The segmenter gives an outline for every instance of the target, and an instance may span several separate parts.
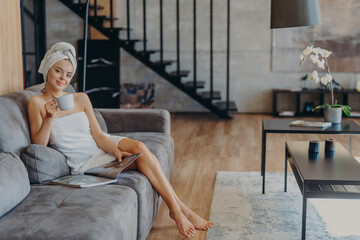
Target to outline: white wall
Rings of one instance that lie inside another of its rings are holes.
[[[231,31],[230,99],[236,102],[239,112],[272,112],[272,88],[285,88],[300,87],[300,78],[305,74],[297,72],[291,73],[271,72],[271,43],[272,33],[269,27],[270,23],[270,0],[231,0]],[[207,111],[197,103],[127,54],[122,50],[121,69],[121,82],[152,82],[156,84],[156,107],[181,112]],[[226,0],[214,0],[214,72],[215,90],[220,90],[224,99],[226,90],[225,82],[226,78]],[[64,10],[66,14],[59,10],[63,8],[57,0],[48,0],[46,5],[53,7],[47,9],[48,46],[57,41],[69,39],[70,42],[82,37],[82,22],[75,15],[71,16],[68,10]],[[198,80],[209,81],[209,0],[197,0],[198,28],[197,46],[198,50]],[[192,52],[193,46],[193,25],[192,21],[193,0],[180,0],[181,24],[181,69],[193,71],[193,56]],[[164,55],[166,59],[176,59],[176,27],[175,22],[176,16],[175,1],[164,0],[164,25],[165,51]],[[147,19],[153,21],[147,25],[148,49],[159,49],[158,16],[158,0],[147,0]],[[142,38],[142,0],[132,0],[131,5],[131,20],[132,36],[136,38]],[[354,87],[356,74],[350,73],[340,73],[333,76],[346,88]],[[125,19],[125,1],[121,0],[118,5],[118,14],[121,20]],[[184,80],[192,80],[192,74]],[[159,55],[154,55],[152,59],[157,60]],[[168,69],[175,70],[175,64]],[[123,21],[120,25],[125,26],[127,22]],[[138,49],[142,49],[143,45],[139,44]],[[205,85],[209,89],[209,82]],[[68,25],[62,26],[64,22]]]

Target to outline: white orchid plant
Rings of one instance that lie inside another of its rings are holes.
[[[319,74],[315,69],[310,75],[309,73],[308,78],[316,82],[316,83],[320,83],[326,86],[330,90],[331,96],[331,105],[327,104],[321,105],[314,108],[313,111],[320,109],[329,108],[341,108],[344,113],[348,116],[350,116],[350,112],[351,108],[346,105],[341,105],[336,103],[336,100],[334,100],[333,83],[333,78],[331,74],[328,62],[328,58],[333,52],[317,47],[310,46],[305,49],[299,57],[300,61],[300,67],[304,64],[308,56],[311,58],[312,63],[316,64],[318,68],[324,70],[326,67],[326,74],[319,79]]]

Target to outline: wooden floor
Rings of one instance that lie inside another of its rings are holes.
[[[182,201],[201,216],[208,219],[210,212],[214,184],[217,171],[260,171],[261,155],[261,139],[262,119],[272,119],[272,115],[236,114],[232,120],[221,120],[209,114],[172,114],[171,130],[175,145],[175,159],[174,170],[171,184]],[[341,135],[279,134],[269,134],[267,138],[266,170],[279,172],[284,170],[285,140],[323,140],[328,137],[334,138],[348,149],[349,143],[349,136]],[[162,240],[185,239],[178,234],[175,223],[170,219],[166,205],[162,203],[159,213],[147,240]],[[353,136],[353,156],[360,156],[360,136]],[[206,240],[206,231],[198,231],[193,239]],[[354,119],[359,125],[360,119]],[[314,120],[321,121],[320,117]]]

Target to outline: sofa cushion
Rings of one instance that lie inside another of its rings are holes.
[[[97,120],[101,128],[104,133],[108,133],[108,130],[107,125],[103,117],[99,112],[100,111],[94,110],[94,113]]]
[[[50,147],[35,144],[31,144],[23,149],[21,153],[21,158],[25,165],[28,172],[30,183],[42,183],[46,181],[53,180],[60,177],[70,174],[70,170],[68,166],[66,161],[66,157],[60,152]]]
[[[113,240],[118,239],[135,240],[137,231],[137,199],[135,191],[129,187],[114,185],[107,185],[81,189],[55,185],[33,185],[30,193],[26,199],[12,211],[7,214],[5,218],[0,219],[0,239],[45,239],[49,240],[68,239],[79,239],[96,240],[100,239]]]
[[[27,196],[30,190],[30,185],[27,172],[23,164],[18,156],[12,153],[0,153],[0,213],[0,217],[16,206],[18,204]]]
[[[20,91],[0,96],[0,110],[1,114],[0,121],[0,152],[11,152],[16,153],[19,157],[20,153],[20,150],[30,144],[30,134],[27,117],[27,102],[31,96],[35,95],[35,93],[28,91]]]

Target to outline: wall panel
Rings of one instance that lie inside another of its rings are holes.
[[[0,28],[1,32],[0,37],[0,94],[3,94],[15,91],[23,90],[22,53],[21,30],[20,0],[2,0],[0,10]]]

